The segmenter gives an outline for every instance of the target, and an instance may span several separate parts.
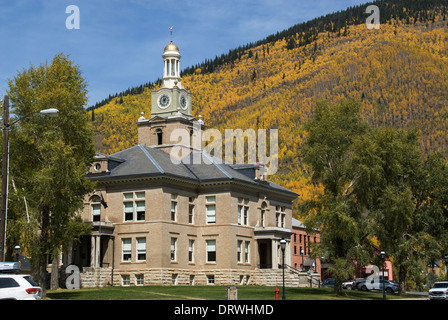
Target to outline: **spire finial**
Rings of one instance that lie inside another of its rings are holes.
[[[169,27],[171,36],[171,43],[173,43],[172,38],[173,30],[173,26],[171,27]]]

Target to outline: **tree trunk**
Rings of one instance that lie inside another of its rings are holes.
[[[38,249],[35,256],[33,260],[34,269],[33,276],[34,274],[34,279],[37,283],[42,289],[42,298],[46,297],[46,289],[47,263],[48,245],[50,221],[50,211],[48,207],[44,207],[42,210],[41,228],[39,237],[38,238]]]
[[[400,266],[399,269],[399,291],[400,295],[405,295],[406,293],[407,275],[407,268],[403,266]]]
[[[334,281],[335,279],[334,287],[334,291],[336,295],[341,296],[343,292],[342,285],[342,281],[340,280],[335,278]]]

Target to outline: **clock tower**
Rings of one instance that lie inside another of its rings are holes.
[[[184,115],[191,117],[192,113],[191,104],[191,96],[189,92],[182,87],[180,73],[180,60],[181,56],[178,47],[171,41],[165,48],[162,56],[164,61],[164,65],[162,83],[162,88],[152,92],[151,112],[151,116],[169,116],[177,114],[179,112]]]
[[[181,144],[188,148],[202,148],[201,143],[193,143],[193,141],[199,141],[195,138],[199,136],[204,128],[204,123],[200,118],[194,126],[196,120],[192,115],[191,94],[181,85],[180,68],[180,60],[181,56],[178,47],[171,41],[165,48],[162,56],[164,64],[163,70],[162,87],[158,90],[151,91],[151,119],[146,119],[143,115],[139,119],[137,124],[138,128],[138,143],[141,145],[154,146],[168,153],[172,147]],[[179,129],[188,136],[181,142],[172,140],[176,135]]]

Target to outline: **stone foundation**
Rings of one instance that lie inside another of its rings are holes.
[[[145,269],[128,271],[114,269],[113,274],[113,286],[135,286],[140,285],[144,286],[157,285],[180,285],[184,286],[191,285],[220,285],[224,286],[247,285],[274,286],[282,286],[283,280],[282,281],[283,274],[281,269],[260,269],[243,271],[224,269],[226,270],[197,270],[173,269]],[[81,287],[102,287],[112,285],[112,268],[84,268],[81,274]],[[285,286],[290,287],[317,287],[319,282],[320,274],[314,274],[310,275],[296,271],[285,269]]]

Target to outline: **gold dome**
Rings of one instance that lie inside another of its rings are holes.
[[[171,42],[171,43],[166,46],[164,50],[164,52],[169,51],[179,51],[179,49],[176,45]]]

